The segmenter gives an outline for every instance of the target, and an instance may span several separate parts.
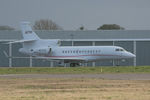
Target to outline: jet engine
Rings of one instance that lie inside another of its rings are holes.
[[[41,48],[31,49],[21,48],[20,47],[19,52],[30,55],[51,55],[52,49],[50,48]]]
[[[52,49],[50,48],[41,48],[33,50],[33,53],[45,55],[51,55]]]

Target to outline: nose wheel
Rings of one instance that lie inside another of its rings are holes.
[[[120,60],[117,60],[116,62],[116,66],[120,66]]]

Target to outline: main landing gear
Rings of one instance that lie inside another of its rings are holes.
[[[70,63],[70,67],[75,67],[81,65],[78,63]]]

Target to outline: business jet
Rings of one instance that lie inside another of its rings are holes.
[[[21,28],[23,39],[18,41],[13,41],[9,43],[22,43],[23,45],[23,47],[19,49],[19,52],[26,54],[33,57],[34,58],[44,59],[58,61],[61,63],[69,63],[71,67],[72,66],[76,66],[83,62],[90,62],[102,60],[113,59],[124,59],[133,58],[136,56],[130,52],[127,51],[121,47],[117,46],[60,46],[59,44],[60,40],[53,39],[49,40],[44,39],[40,39],[32,29],[30,23],[31,22],[22,22],[21,24]]]

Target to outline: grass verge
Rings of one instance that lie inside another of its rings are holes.
[[[72,68],[56,67],[52,68],[48,67],[35,67],[31,68],[27,67],[20,68],[22,67],[16,68],[17,67],[13,68],[0,68],[0,74],[92,74],[107,73],[150,73],[150,66],[140,66],[136,67],[132,66],[127,66],[125,67],[121,66],[119,67],[78,67]]]

